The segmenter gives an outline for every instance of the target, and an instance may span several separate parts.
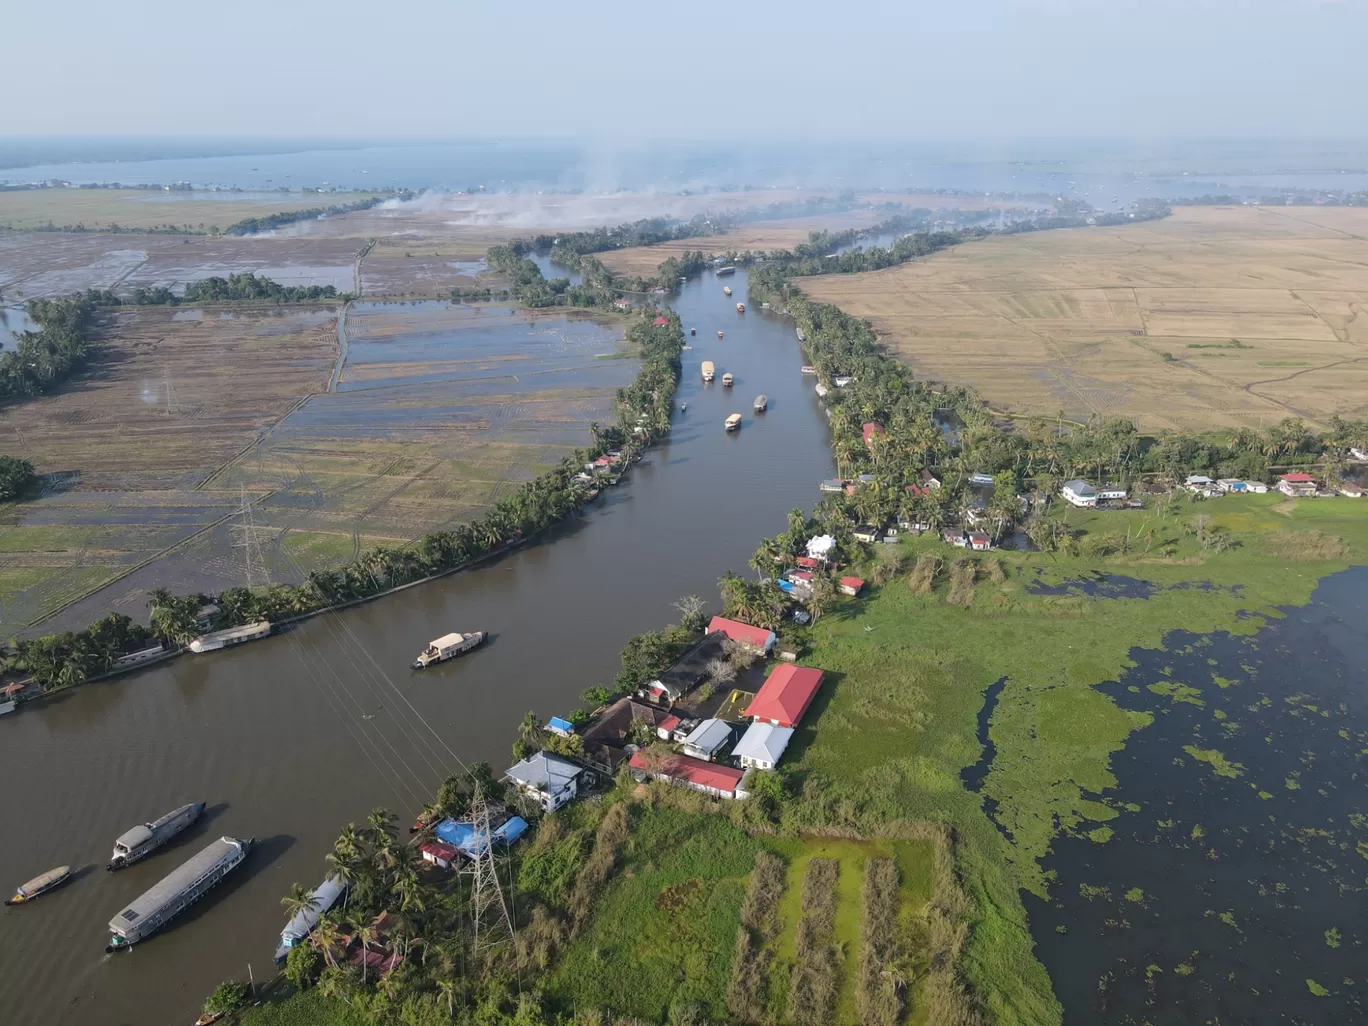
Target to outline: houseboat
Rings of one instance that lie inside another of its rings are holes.
[[[311,893],[309,907],[298,912],[289,920],[282,932],[273,959],[278,966],[288,958],[289,950],[308,937],[317,925],[322,915],[336,905],[348,889],[348,884],[338,875],[330,875]]]
[[[203,653],[217,650],[268,636],[273,628],[269,621],[262,620],[253,623],[223,630],[206,633],[190,642],[189,649],[195,653]]]
[[[731,388],[734,382],[734,378],[731,372],[725,372],[722,377],[722,385],[727,388]]]
[[[468,633],[451,633],[431,642],[416,659],[412,665],[413,669],[426,668],[469,651],[481,644],[487,638],[484,631],[476,631]]]
[[[718,330],[717,333],[717,337],[720,339],[724,337],[724,333],[722,330]]]
[[[230,872],[244,861],[255,841],[225,836],[213,842],[130,904],[110,921],[111,939],[105,953],[127,949],[150,936],[204,895]]]
[[[107,869],[111,871],[119,870],[144,858],[169,841],[195,822],[206,808],[204,802],[186,804],[169,812],[156,820],[138,825],[128,830],[116,840]]]
[[[716,269],[715,274],[718,276],[726,276],[734,274],[736,270],[735,266],[727,265]]]
[[[738,313],[745,313],[745,304],[739,301],[736,305],[736,309]]]
[[[742,421],[742,416],[738,413],[733,413],[727,417],[724,425],[727,432],[733,432],[739,429]]]
[[[5,901],[5,905],[10,906],[18,905],[32,900],[42,894],[55,888],[67,880],[71,875],[71,866],[60,866],[41,874],[18,887],[14,895]]]
[[[705,382],[710,382],[714,380],[715,374],[715,367],[713,361],[702,361],[701,368],[702,380]]]
[[[723,291],[726,296],[732,296],[732,290],[730,286],[724,286]]]
[[[753,404],[754,412],[759,413],[766,411],[768,401],[767,396],[762,394],[756,397]]]

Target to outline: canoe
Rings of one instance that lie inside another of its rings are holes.
[[[58,886],[70,877],[72,871],[70,866],[60,866],[44,873],[26,882],[17,889],[15,895],[6,901],[5,905],[16,905],[32,900],[42,894]]]
[[[204,1012],[195,1022],[195,1026],[210,1026],[221,1019],[225,1013],[221,1011],[216,1011],[212,1012]]]

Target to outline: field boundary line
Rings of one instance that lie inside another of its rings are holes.
[[[287,410],[241,449],[232,455],[195,486],[191,491],[201,491],[211,484],[220,476],[256,448],[287,419],[301,408],[310,400],[321,393],[310,393],[301,397]]]
[[[346,317],[353,300],[349,300],[344,305],[338,315],[337,333],[339,350],[333,371],[329,378],[325,392],[330,393],[335,392],[342,371],[349,353],[349,346],[346,328]]]
[[[239,507],[234,509],[170,545],[165,547],[96,586],[66,601],[35,620],[26,622],[24,626],[28,628],[35,627],[70,608],[77,603],[93,595],[176,550],[239,514]],[[255,499],[252,504],[256,505],[267,500],[277,494],[274,490]]]

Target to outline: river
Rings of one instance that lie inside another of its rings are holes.
[[[0,721],[0,777],[6,781],[0,879],[8,887],[62,862],[84,867],[78,878],[30,906],[4,910],[0,936],[0,1007],[14,1024],[182,1024],[191,1022],[206,994],[224,978],[266,977],[283,915],[278,901],[294,881],[313,887],[324,875],[324,856],[342,826],[385,804],[406,820],[452,766],[446,745],[464,761],[488,760],[498,771],[507,766],[517,721],[530,709],[545,717],[570,711],[584,687],[611,680],[625,639],[677,617],[671,603],[690,592],[716,603],[718,578],[728,567],[742,571],[758,540],[783,529],[787,510],[816,503],[818,482],[834,473],[825,423],[789,321],[753,310],[740,316],[713,274],[686,285],[675,303],[685,326],[699,329],[686,353],[673,434],[582,516],[555,528],[535,545],[485,565],[235,650],[181,659],[130,677],[86,686]],[[259,845],[244,866],[165,932],[118,958],[102,954],[111,915],[211,839],[222,834],[257,837]],[[166,851],[111,877],[102,870],[114,838],[127,828],[187,801],[206,801],[211,813]],[[491,643],[450,665],[418,676],[405,667],[427,641],[450,630],[492,631]],[[735,390],[702,385],[698,367],[705,358],[737,377]],[[746,418],[739,433],[725,434],[721,422],[734,411]],[[761,391],[769,396],[769,412],[753,416],[751,401]],[[744,298],[747,275],[741,270],[728,282]]]

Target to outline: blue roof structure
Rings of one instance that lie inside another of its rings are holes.
[[[562,718],[553,716],[549,720],[547,725],[549,729],[559,733],[568,734],[573,733],[574,727],[569,721]]]
[[[442,840],[454,846],[470,857],[479,853],[488,842],[478,835],[473,823],[445,819],[434,828],[434,833]],[[528,823],[521,817],[515,816],[491,831],[494,844],[511,845],[528,829]]]

